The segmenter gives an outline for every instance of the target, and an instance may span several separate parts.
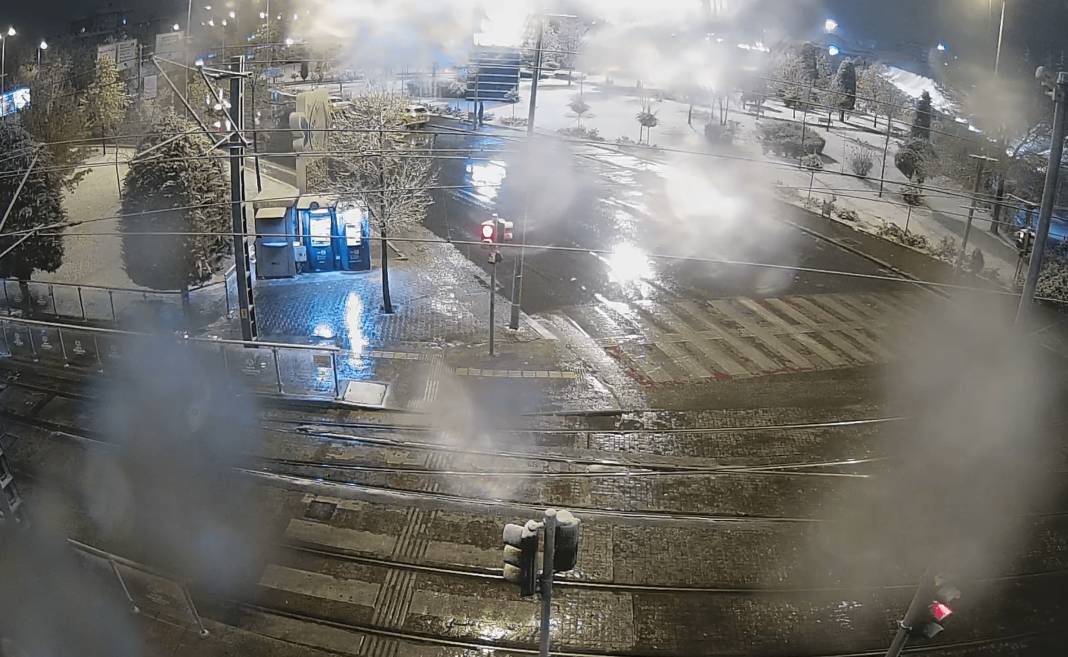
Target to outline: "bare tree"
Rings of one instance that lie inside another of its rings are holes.
[[[389,288],[388,263],[388,236],[401,227],[422,221],[432,201],[429,189],[437,180],[437,171],[430,150],[412,147],[404,135],[406,102],[403,97],[383,92],[374,92],[354,98],[351,104],[333,113],[334,130],[331,134],[329,151],[339,153],[329,157],[321,175],[311,175],[310,183],[321,190],[339,195],[342,201],[360,200],[369,210],[381,234],[381,252],[383,311],[388,314],[393,312]]]
[[[588,103],[585,102],[580,96],[576,96],[569,102],[568,106],[576,116],[577,120],[577,124],[581,129],[581,122],[583,115],[587,114],[591,109]]]

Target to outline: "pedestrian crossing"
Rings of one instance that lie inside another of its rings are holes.
[[[651,385],[746,378],[782,373],[830,370],[889,362],[895,358],[894,339],[901,327],[922,317],[925,302],[921,291],[879,293],[823,294],[769,298],[735,298],[710,300],[676,299],[668,301],[603,302],[567,308],[563,313],[619,362],[624,369],[641,383]]]

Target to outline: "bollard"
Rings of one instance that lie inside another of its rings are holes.
[[[81,287],[77,287],[79,305],[81,314],[83,321],[87,321],[87,318],[84,304],[83,295],[83,291]]]
[[[199,634],[201,638],[206,638],[210,633],[204,626],[187,586],[182,585],[180,586],[189,611],[194,621],[197,625],[199,630]]]
[[[340,393],[339,374],[337,365],[336,354],[335,352],[331,352],[331,365],[333,373],[334,393],[334,399],[340,399]]]
[[[274,362],[274,367],[276,375],[277,388],[279,394],[284,394],[279,362],[279,356],[277,347],[272,347],[272,351]]]

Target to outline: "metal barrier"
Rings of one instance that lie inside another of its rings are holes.
[[[170,308],[172,313],[176,313],[175,320],[181,319],[182,307],[182,293],[178,291],[158,291],[57,282],[21,281],[14,279],[0,279],[3,291],[3,301],[8,315],[23,307],[25,294],[36,314],[87,321],[116,323],[140,310],[149,310],[158,315],[161,309]],[[189,303],[202,315],[211,316],[216,305],[229,317],[233,316],[234,305],[231,295],[236,299],[236,289],[232,291],[233,271],[231,267],[223,280],[189,289]]]
[[[104,551],[68,537],[67,542],[75,551],[89,562],[104,568],[114,576],[133,613],[138,614],[143,610],[137,599],[149,600],[149,604],[165,609],[170,606],[183,608],[192,620],[202,638],[209,636],[210,632],[205,626],[193,600],[188,585],[175,577],[156,570],[150,567]],[[164,604],[169,597],[172,605]],[[135,598],[135,593],[141,594]]]
[[[233,381],[240,381],[246,389],[257,394],[278,395],[333,400],[341,398],[337,348],[286,344],[154,335],[94,327],[73,326],[51,322],[13,317],[0,317],[5,357],[53,366],[105,372],[123,367],[146,341],[168,340],[177,347],[191,349],[191,358],[218,359]]]

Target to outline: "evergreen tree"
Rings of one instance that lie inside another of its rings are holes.
[[[303,60],[300,65],[300,76],[303,81],[307,80],[310,72],[309,69],[308,60]]]
[[[66,188],[71,191],[89,171],[76,168],[88,157],[88,149],[77,141],[87,137],[87,127],[81,111],[80,96],[72,84],[73,74],[69,59],[61,53],[52,53],[30,85],[32,102],[20,114],[22,125],[38,143],[46,144],[51,156],[52,166],[60,176]]]
[[[857,76],[855,64],[852,60],[844,60],[840,65],[835,78],[835,87],[838,107],[840,112],[840,121],[845,122],[845,112],[854,110],[856,106],[857,84]]]
[[[95,74],[82,97],[82,108],[90,131],[99,133],[102,138],[114,133],[125,116],[129,101],[124,82],[114,63],[107,59],[103,59],[98,62]]]
[[[14,121],[1,121],[0,126],[0,153],[6,154],[0,161],[0,213],[6,211],[9,203],[15,199],[3,228],[4,237],[0,239],[0,252],[10,250],[0,261],[0,276],[17,278],[20,284],[24,313],[28,314],[31,308],[29,291],[27,282],[35,271],[54,272],[62,265],[64,250],[60,227],[53,227],[39,233],[24,233],[29,230],[64,222],[67,218],[63,203],[63,181],[61,172],[55,169],[50,151],[40,147],[26,130]],[[15,192],[36,155],[38,159],[17,198]]]
[[[911,137],[921,139],[929,142],[931,137],[932,109],[932,100],[929,92],[924,91],[922,95],[917,102],[916,106],[914,119],[911,132]]]
[[[206,135],[195,131],[194,124],[171,113],[164,117],[154,126],[153,133],[140,144],[139,153],[185,133],[142,158],[135,157],[126,176],[121,229],[123,233],[122,253],[127,275],[139,285],[158,290],[181,290],[188,310],[188,288],[208,281],[232,248],[229,179],[218,160],[202,157],[212,146]],[[195,235],[146,235],[142,233],[206,233]]]

